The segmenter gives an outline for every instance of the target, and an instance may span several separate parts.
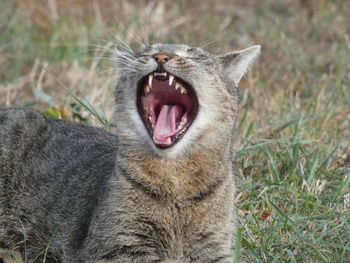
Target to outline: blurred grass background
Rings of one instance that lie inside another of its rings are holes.
[[[254,44],[262,44],[263,52],[258,62],[242,81],[240,89],[242,94],[241,117],[236,149],[237,153],[238,181],[237,210],[240,216],[238,230],[236,234],[236,258],[243,262],[305,262],[350,263],[350,33],[350,1],[324,0],[270,0],[204,1],[188,0],[176,1],[134,0],[130,1],[96,0],[0,0],[0,107],[17,106],[30,106],[44,111],[47,115],[102,126],[108,129],[113,125],[113,92],[116,76],[111,66],[110,50],[115,45],[127,44],[136,49],[143,43],[170,42],[201,46],[214,53],[222,53],[247,47]]]

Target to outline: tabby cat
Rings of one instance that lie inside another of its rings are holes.
[[[136,52],[123,48],[116,48],[113,59],[118,70],[118,83],[116,89],[116,133],[112,134],[97,128],[61,120],[47,118],[34,110],[13,108],[0,110],[0,245],[3,261],[7,263],[16,258],[17,262],[53,262],[76,263],[89,262],[108,263],[233,263],[233,240],[235,215],[234,208],[233,142],[238,110],[237,85],[248,68],[260,53],[260,45],[223,55],[211,55],[200,48],[171,44],[157,44],[147,46]]]

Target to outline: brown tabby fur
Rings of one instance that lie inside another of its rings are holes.
[[[116,93],[116,136],[89,126],[48,119],[31,110],[9,109],[0,111],[0,247],[19,251],[24,259],[32,260],[49,245],[45,262],[154,263],[233,263],[234,205],[235,181],[233,176],[234,170],[232,163],[234,136],[238,110],[237,84],[250,64],[260,52],[260,46],[222,56],[211,55],[201,49],[180,45],[157,44],[137,52],[123,49],[116,50],[115,55],[116,66],[119,70],[119,78]],[[180,141],[168,149],[158,149],[146,131],[136,109],[135,96],[138,79],[154,71],[157,66],[151,55],[165,50],[175,56],[164,65],[165,70],[191,83],[196,92],[200,106],[196,119]]]

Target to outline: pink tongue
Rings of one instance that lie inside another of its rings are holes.
[[[182,109],[180,105],[163,105],[161,107],[159,115],[157,119],[156,124],[154,129],[153,138],[154,139],[159,142],[166,142],[169,137],[173,136],[176,132],[176,121],[182,112]]]

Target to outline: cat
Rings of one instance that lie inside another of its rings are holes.
[[[115,93],[116,108],[115,117],[116,129],[115,134],[82,124],[48,118],[34,110],[14,108],[0,110],[0,247],[7,251],[16,251],[24,262],[50,262],[79,263],[83,262],[114,263],[151,263],[224,263],[233,262],[235,220],[234,201],[235,186],[233,161],[233,145],[238,113],[238,84],[248,68],[260,53],[260,45],[222,55],[213,55],[200,48],[179,44],[157,44],[146,46],[137,52],[124,48],[115,48],[113,60],[118,71],[118,81]],[[4,263],[10,262],[9,256],[3,256]]]

